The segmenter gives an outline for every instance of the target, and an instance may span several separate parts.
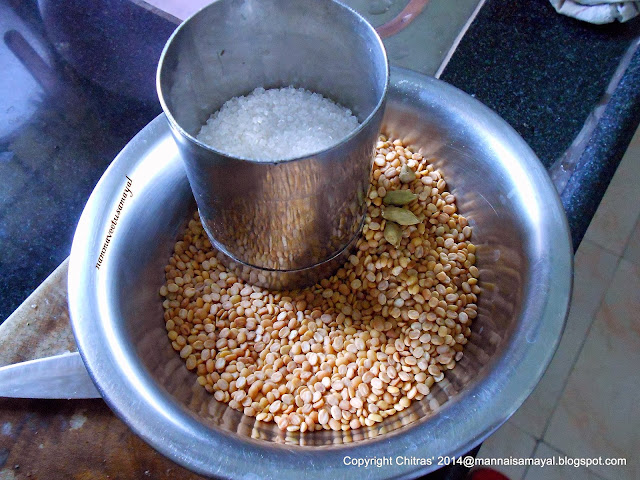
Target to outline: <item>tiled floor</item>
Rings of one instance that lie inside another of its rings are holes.
[[[571,309],[562,340],[549,368],[533,394],[508,422],[483,444],[479,457],[519,457],[548,458],[555,456],[582,458],[626,458],[626,467],[598,466],[589,467],[496,467],[512,480],[552,480],[569,479],[640,480],[640,430],[637,425],[640,414],[640,262],[640,132],[639,128],[617,171],[575,257],[574,289]]]

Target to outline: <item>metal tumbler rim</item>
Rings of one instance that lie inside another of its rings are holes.
[[[348,142],[362,131],[366,126],[384,106],[389,86],[390,68],[384,43],[373,26],[358,12],[338,0],[327,0],[330,2],[336,4],[351,14],[371,32],[377,43],[377,47],[384,53],[383,57],[385,70],[385,78],[384,87],[379,100],[368,116],[359,123],[358,127],[350,132],[338,142],[322,149],[291,158],[274,161],[268,161],[252,159],[247,157],[231,155],[202,142],[185,130],[175,119],[164,97],[162,86],[163,70],[166,56],[173,43],[174,38],[196,18],[205,10],[222,0],[216,0],[203,7],[184,20],[173,32],[163,48],[159,61],[156,76],[156,89],[161,106],[172,128],[190,141],[203,148],[226,158],[254,163],[288,163],[303,160],[314,155],[320,155]]]

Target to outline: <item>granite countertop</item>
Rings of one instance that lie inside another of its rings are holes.
[[[93,188],[116,155],[137,132],[161,112],[154,90],[154,68],[164,43],[176,25],[176,19],[138,0],[107,0],[87,3],[80,0],[0,0],[0,26],[4,38],[0,50],[0,187],[0,324],[68,256],[76,224]],[[518,2],[486,0],[440,77],[481,100],[508,121],[533,148],[557,185],[570,225],[576,249],[640,120],[640,20],[607,26],[592,26],[558,15],[546,1],[522,0]],[[451,468],[428,478],[459,478]],[[4,460],[0,448],[0,467]]]
[[[488,0],[480,11],[440,78],[471,94],[493,109],[512,125],[529,144],[549,171],[560,192],[570,225],[575,251],[582,239],[601,199],[640,121],[640,17],[627,23],[596,26],[558,15],[548,2],[529,0],[506,2]],[[569,166],[567,174],[561,172],[563,164]]]

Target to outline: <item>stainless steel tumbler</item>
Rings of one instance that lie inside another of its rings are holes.
[[[383,116],[389,72],[384,46],[372,26],[352,9],[332,0],[218,0],[198,12],[180,25],[168,41],[160,59],[157,80],[159,98],[182,156],[204,227],[224,263],[244,278],[261,286],[279,289],[292,288],[310,284],[331,273],[344,261],[357,239],[362,225],[375,145]],[[199,142],[195,137],[208,118],[232,97],[248,94],[257,87],[278,88],[292,85],[317,92],[350,109],[360,122],[359,127],[338,144],[317,153],[283,161],[267,162],[235,157]]]

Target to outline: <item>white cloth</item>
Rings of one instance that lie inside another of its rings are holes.
[[[549,0],[557,12],[580,20],[595,24],[604,24],[616,21],[625,22],[637,16],[640,12],[640,1],[606,0]]]

